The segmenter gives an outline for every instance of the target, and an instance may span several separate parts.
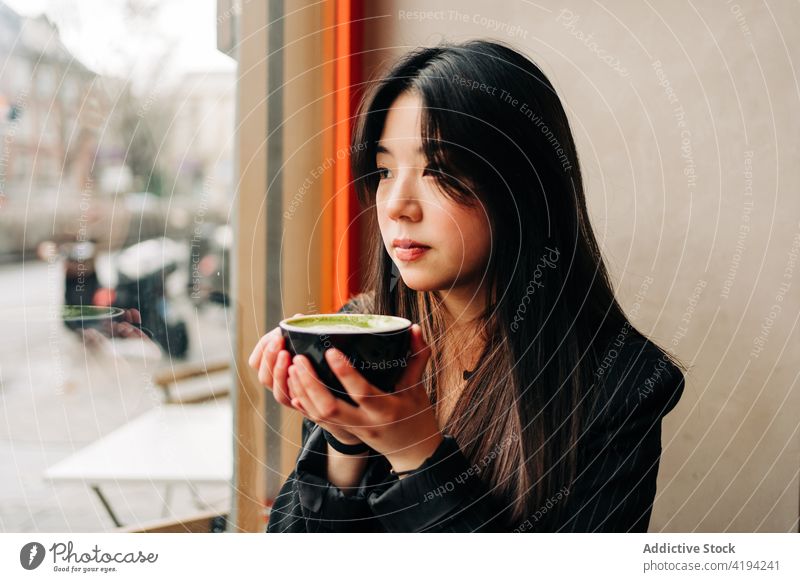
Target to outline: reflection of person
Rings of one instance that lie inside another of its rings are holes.
[[[490,41],[418,49],[406,56],[371,90],[359,115],[353,145],[353,171],[362,205],[375,209],[377,220],[371,290],[348,303],[344,310],[399,315],[413,320],[413,357],[393,394],[383,394],[347,365],[333,369],[359,406],[354,408],[325,390],[302,355],[291,361],[276,330],[263,337],[249,360],[278,402],[301,412],[305,417],[303,445],[294,471],[274,501],[267,531],[645,531],[649,523],[660,456],[661,419],[680,399],[684,378],[678,363],[633,327],[616,300],[588,216],[577,155],[564,108],[550,82],[532,62],[511,48]],[[402,279],[393,287],[391,268],[398,268]],[[412,249],[405,238],[426,249]],[[326,353],[333,367],[337,353]]]
[[[139,309],[131,308],[125,310],[119,319],[104,319],[98,327],[83,327],[79,328],[83,340],[86,345],[95,348],[102,345],[104,346],[108,343],[108,338],[114,338],[127,339],[132,338],[150,341],[149,337],[142,329],[141,325],[142,321]]]

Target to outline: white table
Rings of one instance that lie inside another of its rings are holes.
[[[105,484],[129,484],[140,483],[174,485],[187,484],[196,496],[195,485],[231,483],[233,462],[232,412],[230,402],[226,399],[218,402],[186,405],[163,405],[144,414],[46,470],[45,478],[53,482],[78,482],[88,484],[95,492],[117,527],[122,525],[99,487]]]

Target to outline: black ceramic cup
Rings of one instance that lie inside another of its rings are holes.
[[[104,307],[85,305],[63,305],[61,308],[61,317],[66,327],[73,330],[80,329],[110,329],[110,324],[124,320],[125,310],[115,307]]]
[[[298,354],[306,356],[310,361],[318,377],[336,397],[357,406],[330,368],[324,354],[331,347],[342,352],[354,369],[373,385],[386,392],[393,392],[397,381],[407,366],[410,357],[411,321],[400,317],[380,315],[349,313],[331,314],[313,314],[284,319],[279,323],[284,339],[285,347],[293,357]]]

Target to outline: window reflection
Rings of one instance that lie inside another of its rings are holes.
[[[215,50],[215,1],[121,1],[43,3],[44,15],[23,0],[0,1],[0,203],[0,323],[0,390],[3,396],[0,426],[0,468],[3,512],[0,531],[101,531],[199,511],[227,512],[231,491],[226,479],[230,436],[227,392],[230,385],[229,251],[233,234],[228,223],[233,196],[234,62]],[[138,456],[142,464],[120,463],[116,475],[91,472],[80,455],[103,443],[121,447],[114,459],[94,460],[97,469],[110,470],[117,460]],[[138,427],[151,427],[133,446],[113,437]],[[191,432],[198,431],[205,458],[194,459]]]

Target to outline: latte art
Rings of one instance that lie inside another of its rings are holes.
[[[301,328],[305,331],[321,334],[378,332],[397,331],[407,326],[402,322],[390,316],[363,314],[334,314],[336,315],[309,316],[287,319],[286,324],[293,327]]]

